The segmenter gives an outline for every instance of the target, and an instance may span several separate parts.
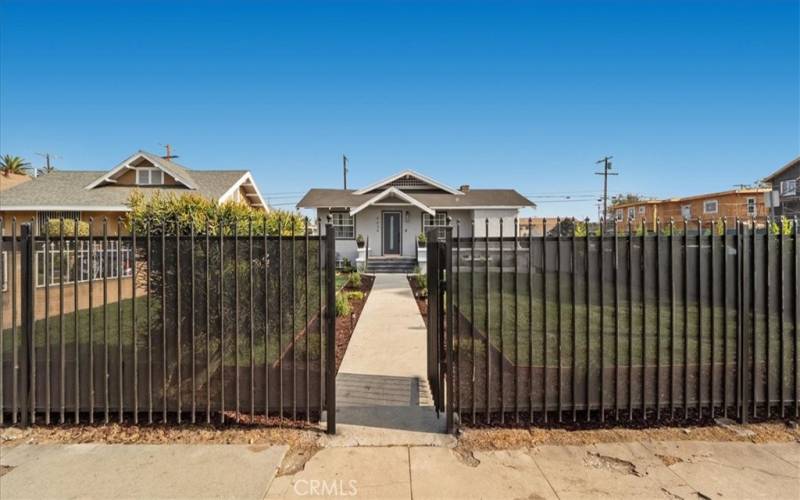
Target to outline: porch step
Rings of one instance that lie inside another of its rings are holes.
[[[415,269],[417,262],[416,258],[410,257],[389,258],[383,257],[370,257],[367,264],[367,272],[372,273],[412,273]]]

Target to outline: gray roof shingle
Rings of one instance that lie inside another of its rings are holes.
[[[462,208],[467,209],[479,207],[532,207],[536,205],[513,189],[470,189],[467,193],[456,195],[442,192],[408,191],[404,192],[431,208]],[[331,189],[315,189],[308,190],[304,197],[298,202],[297,206],[303,208],[357,207],[375,196],[375,193],[371,193],[359,195],[354,194],[355,190]]]
[[[0,192],[0,210],[21,207],[33,207],[45,209],[58,209],[64,206],[109,208],[125,206],[131,193],[137,189],[147,195],[159,190],[163,193],[173,192],[177,194],[196,194],[217,200],[247,172],[243,170],[190,170],[177,166],[185,171],[180,174],[194,184],[196,189],[188,189],[182,186],[160,186],[156,187],[104,185],[89,190],[85,187],[108,172],[102,171],[81,171],[57,170],[40,177]],[[173,168],[178,164],[173,164],[168,168]]]

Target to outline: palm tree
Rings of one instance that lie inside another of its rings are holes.
[[[24,175],[30,167],[30,163],[25,161],[23,158],[17,156],[7,155],[3,155],[0,159],[0,170],[4,176],[8,176],[12,174]]]

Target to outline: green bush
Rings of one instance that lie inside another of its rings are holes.
[[[361,274],[357,271],[353,271],[349,276],[348,285],[352,288],[360,288],[362,283],[362,281]]]
[[[51,237],[58,237],[62,234],[61,223],[61,219],[49,219],[47,224],[42,231]],[[63,219],[63,235],[66,237],[75,236],[75,220],[71,219]],[[78,221],[78,236],[89,236],[90,230],[90,226],[88,222],[82,221]]]
[[[350,300],[363,300],[365,295],[362,291],[351,291],[347,293],[347,298]]]
[[[341,317],[348,316],[352,311],[348,298],[344,294],[340,293],[336,295],[335,309],[337,317]]]
[[[424,233],[420,233],[417,238],[418,243],[420,247],[424,246],[426,244],[427,240],[426,241],[426,236]]]
[[[232,201],[219,203],[196,194],[185,194],[178,196],[171,193],[164,194],[158,190],[147,198],[139,191],[135,191],[129,196],[128,204],[130,208],[125,221],[128,230],[143,234],[149,223],[151,233],[160,234],[162,230],[166,234],[189,234],[193,227],[195,234],[205,234],[207,227],[209,234],[219,235],[221,227],[223,235],[231,235],[235,232],[241,235],[248,235],[252,226],[253,235],[301,235],[305,233],[307,219],[298,214],[280,210],[265,211],[256,209],[244,203]]]

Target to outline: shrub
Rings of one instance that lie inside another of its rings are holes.
[[[361,274],[357,271],[353,271],[349,276],[348,283],[349,287],[354,288],[360,288],[362,283],[362,281]]]
[[[363,300],[365,295],[362,291],[351,291],[347,293],[347,298],[350,300]]]
[[[424,233],[420,233],[417,238],[417,239],[419,246],[423,246],[426,244],[427,240],[426,241],[426,236]]]
[[[427,284],[427,275],[423,273],[418,273],[415,277],[418,285],[420,289],[420,297],[427,297],[428,293]]]
[[[347,316],[353,311],[347,298],[344,294],[340,293],[336,295],[336,300],[335,304],[336,314],[339,317]]]
[[[49,219],[44,231],[49,237],[57,237],[61,235],[61,219]],[[66,237],[75,236],[75,220],[71,219],[63,219],[63,235]],[[78,221],[78,236],[89,236],[90,230],[90,226],[88,222],[82,221]]]

